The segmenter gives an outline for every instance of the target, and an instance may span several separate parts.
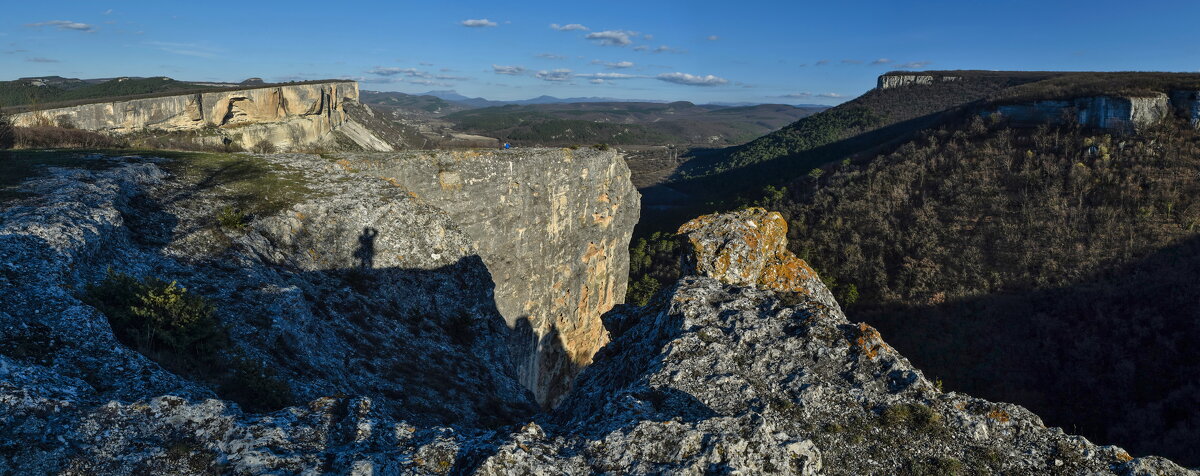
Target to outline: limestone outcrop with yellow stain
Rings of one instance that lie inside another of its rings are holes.
[[[519,377],[543,405],[551,406],[570,389],[575,374],[592,362],[592,356],[610,340],[600,316],[624,301],[629,265],[628,245],[639,214],[639,195],[629,179],[629,168],[615,151],[522,148],[507,150],[453,151],[418,151],[387,153],[339,153],[341,167],[374,175],[447,212],[472,241],[493,277],[497,308],[520,337],[514,344]]]
[[[708,276],[733,285],[751,286],[783,292],[797,292],[807,294],[826,292],[817,275],[806,262],[787,250],[787,221],[777,212],[770,212],[761,208],[749,208],[730,213],[705,215],[694,219],[680,227],[678,234],[683,235],[689,244],[683,258],[684,273]]]

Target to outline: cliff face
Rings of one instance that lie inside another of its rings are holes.
[[[962,78],[957,76],[929,75],[899,75],[892,74],[878,76],[877,85],[877,89],[886,89],[914,85],[930,85],[936,82],[949,82],[962,80]]]
[[[338,163],[349,169],[375,174],[411,193],[420,201],[444,210],[469,237],[489,269],[495,283],[496,304],[510,328],[520,330],[515,352],[518,356],[521,381],[547,406],[553,405],[569,388],[575,374],[591,362],[591,356],[609,340],[599,316],[624,301],[628,269],[628,245],[639,214],[639,196],[629,179],[629,170],[617,153],[610,151],[555,149],[518,149],[505,151],[467,152],[427,152],[396,154],[342,154]]]
[[[344,108],[346,102],[358,102],[359,92],[356,82],[339,81],[326,83],[285,85],[232,91],[226,90],[183,95],[89,104],[16,114],[12,121],[19,126],[28,126],[47,120],[52,122],[64,120],[82,129],[121,134],[150,131],[167,132],[193,131],[210,133],[204,140],[218,144],[226,137],[247,149],[264,140],[286,149],[331,142],[335,131],[349,129],[349,139],[367,150],[391,150],[387,143],[356,129]]]
[[[998,113],[1005,118],[1020,124],[1036,125],[1045,123],[1050,124],[1062,124],[1070,120],[1085,126],[1124,132],[1140,130],[1153,125],[1169,117],[1173,110],[1188,109],[1186,104],[1173,104],[1166,94],[1160,93],[1146,97],[1127,97],[1099,96],[1078,98],[1071,100],[1060,100],[1038,101],[1027,103],[1001,105],[983,114]]]
[[[459,228],[462,219],[433,205],[420,190],[488,209],[492,202],[526,203],[491,221],[494,229],[533,241],[621,219],[585,208],[567,208],[575,191],[592,202],[625,205],[574,178],[626,175],[612,154],[522,151],[493,167],[467,156],[448,154],[394,161],[390,170],[424,170],[407,190],[375,176],[366,157],[335,162],[304,154],[258,157],[265,168],[228,170],[228,164],[197,164],[198,174],[150,159],[90,157],[86,169],[58,169],[23,186],[28,195],[0,211],[0,472],[18,474],[589,474],[740,473],[821,474],[1193,474],[1161,458],[1139,457],[1046,427],[1024,408],[940,391],[869,326],[851,324],[804,262],[783,250],[786,224],[761,208],[699,219],[685,227],[694,271],[643,308],[622,307],[603,316],[612,337],[559,406],[534,422],[532,396],[517,383],[505,342],[512,331],[496,309],[490,276],[519,268],[485,267],[473,243],[490,241]],[[254,414],[229,401],[227,389],[168,368],[118,341],[107,318],[79,297],[106,269],[176,280],[210,299],[238,354],[284,377],[295,395],[289,408]],[[253,185],[305,184],[237,226],[213,227],[213,215],[237,198],[246,181]],[[498,195],[453,195],[485,177],[511,178],[524,164],[523,183]],[[564,250],[567,266],[599,258],[592,245]],[[555,264],[513,247],[511,254],[557,271]],[[538,168],[553,170],[559,181],[535,187]],[[534,269],[527,279],[564,283],[561,294],[578,289]],[[434,157],[442,168],[418,166]]]

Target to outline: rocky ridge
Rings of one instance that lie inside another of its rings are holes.
[[[392,150],[392,146],[350,117],[344,106],[358,103],[359,91],[357,83],[350,81],[333,81],[324,83],[304,83],[208,92],[161,97],[102,102],[14,114],[11,119],[16,126],[30,126],[42,123],[68,123],[77,128],[114,134],[189,132],[199,134],[193,139],[203,145],[219,146],[228,141],[248,150],[265,140],[280,149],[289,150],[311,146],[336,144],[340,138],[364,150]]]
[[[603,316],[611,340],[576,379],[576,386],[553,411],[532,415],[532,396],[517,383],[506,356],[504,318],[490,305],[490,281],[467,235],[458,230],[450,216],[388,183],[311,156],[262,157],[279,168],[309,177],[307,191],[281,212],[252,218],[243,231],[229,232],[196,226],[224,197],[208,188],[181,188],[154,161],[95,158],[111,162],[105,170],[60,170],[26,185],[35,194],[0,211],[0,330],[7,345],[0,348],[0,441],[0,472],[84,474],[313,474],[478,474],[709,473],[858,474],[935,473],[1194,474],[1158,457],[1133,458],[1118,447],[1099,446],[1049,427],[1022,407],[941,391],[868,326],[851,324],[804,261],[781,251],[786,228],[761,208],[700,218],[681,229],[694,247],[689,261],[696,273],[683,279],[642,308],[621,307]],[[74,290],[100,278],[105,266],[169,277],[211,296],[237,345],[293,382],[296,404],[273,412],[249,413],[204,384],[172,372],[118,342],[103,315],[79,300]],[[465,314],[472,339],[455,340],[446,324]],[[272,345],[303,338],[293,355],[273,357]],[[370,267],[363,264],[361,236],[374,236]],[[390,312],[388,305],[421,312],[421,318]],[[374,369],[388,366],[399,369],[388,376]]]

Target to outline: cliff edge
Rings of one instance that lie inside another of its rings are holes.
[[[436,203],[449,198],[508,202],[528,193],[529,208],[515,207],[501,223],[514,222],[520,238],[572,244],[556,255],[581,263],[597,254],[573,238],[561,242],[542,236],[571,230],[561,221],[606,222],[591,209],[561,208],[560,221],[541,216],[542,228],[519,229],[540,219],[515,216],[576,203],[544,188],[503,194],[453,195],[472,182],[436,172],[439,159],[403,184],[366,169],[367,158],[333,160],[304,155],[161,159],[96,155],[30,180],[0,214],[0,472],[23,474],[594,474],[731,473],[764,474],[1196,474],[1158,457],[1140,457],[1047,427],[1025,408],[943,391],[887,344],[873,327],[848,321],[812,269],[783,248],[787,224],[762,208],[702,217],[684,226],[692,272],[643,307],[620,306],[602,316],[608,340],[553,410],[540,410],[522,382],[510,344],[514,335],[498,305],[500,273],[526,268],[498,266],[485,238],[462,227],[465,211],[446,211]],[[202,347],[190,347],[205,335],[170,331],[166,342],[133,332],[112,300],[133,294],[132,315],[158,317],[199,312],[219,320]],[[520,158],[539,168],[555,163],[574,172],[559,181],[578,181],[580,163],[606,164],[604,153],[586,159],[565,152]],[[544,292],[566,294],[593,269],[582,264],[562,272],[584,273]],[[501,159],[488,162],[506,170],[522,165]],[[603,184],[606,176],[589,166],[587,176]],[[595,189],[576,184],[591,204]],[[137,283],[119,276],[159,277]],[[513,249],[519,261],[530,250]]]
[[[111,101],[19,113],[12,116],[14,125],[25,127],[43,124],[67,124],[82,129],[118,135],[141,134],[175,134],[200,145],[217,146],[236,144],[247,151],[265,141],[280,150],[294,150],[317,146],[336,148],[351,146],[365,150],[390,151],[393,146],[353,119],[347,110],[347,104],[358,104],[359,92],[358,83],[351,81],[286,84],[158,97]]]

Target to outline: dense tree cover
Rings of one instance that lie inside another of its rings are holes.
[[[681,242],[672,233],[662,232],[655,232],[646,237],[635,239],[630,248],[630,278],[626,301],[638,305],[645,305],[653,295],[663,288],[672,284],[680,278],[679,257]]]
[[[687,102],[660,103],[616,102],[588,102],[590,103],[510,105],[461,111],[444,116],[459,129],[472,133],[495,137],[521,145],[565,145],[601,142],[624,145],[698,144],[723,146],[743,143],[790,122],[816,112],[820,108],[802,108],[785,105],[761,105],[749,107],[726,107],[710,105],[697,105]]]
[[[1041,78],[1037,76],[991,77],[967,77],[958,81],[872,90],[855,99],[820,113],[800,119],[784,128],[685,169],[681,176],[690,179],[719,175],[718,182],[757,183],[796,177],[825,162],[839,160],[845,155],[902,137],[928,126],[930,122],[917,119],[947,111],[988,97],[1006,88]],[[886,128],[883,134],[874,134],[865,144],[856,141],[847,147],[834,147],[835,153],[817,148]],[[764,164],[742,172],[738,170],[756,164]],[[790,166],[796,163],[804,163],[801,167]]]
[[[857,304],[844,303],[850,316],[876,324],[899,350],[948,387],[982,397],[1028,405],[1049,422],[1101,442],[1119,444],[1139,453],[1164,454],[1186,464],[1200,464],[1193,449],[1200,446],[1200,350],[1191,343],[1200,338],[1200,280],[1195,279],[1200,266],[1200,133],[1174,121],[1134,136],[1118,137],[1078,128],[1013,129],[975,117],[963,124],[944,126],[863,165],[844,164],[818,178],[795,181],[792,194],[772,204],[790,219],[790,248],[818,268],[825,281],[853,285],[861,296]]]
[[[13,148],[14,144],[14,129],[9,119],[0,112],[0,150]]]
[[[1176,90],[1200,90],[1200,74],[1193,73],[1129,72],[1089,72],[1085,73],[1059,73],[1050,78],[1025,84],[998,92],[991,98],[994,102],[1005,103],[1069,98],[1104,95],[1144,96]]]
[[[0,107],[61,102],[170,92],[215,89],[211,87],[206,87],[162,77],[140,78],[118,79],[92,84],[74,84],[34,86],[25,81],[0,82]]]

